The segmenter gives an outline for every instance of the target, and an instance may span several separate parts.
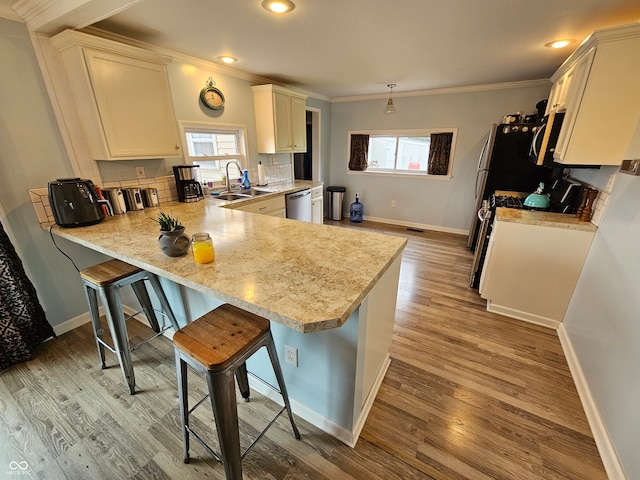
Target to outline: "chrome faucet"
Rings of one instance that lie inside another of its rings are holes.
[[[231,192],[231,185],[229,177],[229,173],[228,169],[230,164],[235,164],[238,169],[240,175],[244,174],[242,168],[237,161],[233,160],[229,161],[226,165],[225,172],[226,170],[226,190],[227,192]]]

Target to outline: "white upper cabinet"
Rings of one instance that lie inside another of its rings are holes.
[[[640,74],[640,24],[626,25],[597,31],[575,51],[552,77],[553,84],[548,104],[548,112],[553,110],[566,112],[554,154],[554,161],[567,165],[620,165],[636,124],[640,110],[640,89],[636,86]]]
[[[579,103],[579,96],[584,90],[586,82],[596,49],[592,48],[574,64],[559,78],[553,84],[547,107],[547,114],[552,111],[561,112],[567,111],[568,109],[573,111]]]
[[[179,138],[166,69],[170,59],[144,50],[75,31],[64,31],[51,39],[53,45],[60,51],[72,90],[76,108],[91,155],[94,160],[116,160],[175,157],[181,155]]]
[[[306,152],[306,96],[275,85],[261,85],[252,87],[254,99],[258,148],[259,153],[267,154],[301,152]]]

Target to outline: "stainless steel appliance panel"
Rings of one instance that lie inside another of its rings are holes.
[[[145,207],[154,207],[159,205],[157,190],[156,188],[145,188],[141,190],[142,195],[143,203]]]
[[[285,195],[286,203],[286,217],[303,221],[312,222],[312,211],[311,190],[309,189]]]
[[[484,200],[482,208],[478,212],[477,217],[480,222],[478,237],[478,245],[474,253],[473,262],[471,271],[470,286],[473,288],[478,288],[482,267],[486,253],[488,237],[490,233],[490,226],[492,222],[493,215],[488,205],[488,201]]]
[[[492,125],[478,163],[475,190],[475,207],[469,232],[468,247],[474,251],[478,241],[479,222],[475,214],[480,210],[483,200],[488,200],[496,190],[527,192],[533,191],[540,182],[546,182],[552,172],[548,167],[533,165],[528,156],[533,134],[532,130],[533,124],[512,124]]]
[[[106,189],[102,190],[103,194],[110,203],[112,208],[112,211],[114,215],[124,214],[127,211],[123,193],[121,189],[117,188],[112,189]]]
[[[144,209],[141,192],[139,188],[128,188],[123,190],[123,192],[128,212],[129,211],[140,210]]]

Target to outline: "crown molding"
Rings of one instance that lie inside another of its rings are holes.
[[[13,8],[8,5],[0,4],[0,18],[4,18],[10,20],[22,23],[24,23],[24,21]]]
[[[378,94],[358,95],[332,98],[315,92],[306,90],[265,77],[248,73],[238,69],[222,65],[196,57],[191,56],[172,50],[93,27],[86,27],[81,30],[82,32],[123,44],[136,47],[169,57],[178,62],[195,66],[201,69],[247,81],[255,85],[266,84],[272,84],[291,89],[318,100],[322,100],[331,103],[338,103],[373,100],[388,98],[388,92]],[[531,87],[550,86],[550,79],[539,79],[525,81],[497,83],[491,84],[419,90],[393,93],[394,98],[466,93]]]
[[[256,85],[265,84],[271,84],[286,88],[292,89],[313,98],[330,102],[330,98],[320,94],[303,90],[291,85],[276,81],[272,79],[253,74],[248,73],[238,69],[219,64],[200,58],[187,55],[173,50],[167,49],[148,43],[110,32],[94,27],[88,27],[81,30],[82,32],[100,37],[106,39],[147,50],[166,56],[170,57],[175,61],[200,68],[212,72],[221,74],[249,82]]]
[[[24,22],[29,30],[41,34],[53,35],[65,29],[79,29],[120,12],[143,0],[18,0],[12,7]]]
[[[400,92],[394,91],[393,98],[406,97],[412,97],[451,94],[455,94],[487,91],[544,86],[550,86],[550,79],[539,79],[534,80],[477,85],[457,87],[451,87]],[[384,93],[343,97],[336,97],[331,100],[331,103],[338,103],[384,99],[389,98],[389,92]]]

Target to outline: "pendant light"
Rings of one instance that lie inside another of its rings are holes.
[[[389,84],[386,86],[390,88],[390,95],[387,104],[382,112],[386,115],[393,115],[397,113],[397,111],[393,103],[392,96],[392,91],[395,86],[396,88],[396,84]]]

